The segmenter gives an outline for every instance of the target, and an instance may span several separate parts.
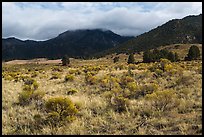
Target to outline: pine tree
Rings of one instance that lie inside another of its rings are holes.
[[[128,62],[126,63],[131,64],[135,63],[134,54],[130,54],[128,58]]]
[[[62,60],[62,65],[64,66],[68,66],[66,65],[70,64],[70,61],[68,56],[66,55],[62,58],[61,62]]]
[[[194,45],[192,46],[191,46],[187,55],[187,57],[185,57],[185,60],[190,60],[188,61],[198,59],[200,56],[200,51],[198,47]]]
[[[152,58],[151,56],[151,52],[148,50],[149,51],[145,51],[143,54],[143,61],[144,63],[148,63],[151,62]]]
[[[169,52],[167,58],[169,60],[172,62],[176,61],[175,60],[175,56],[173,52]]]

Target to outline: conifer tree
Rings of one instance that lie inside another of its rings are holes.
[[[126,63],[131,64],[135,63],[134,54],[131,53],[128,58],[128,62]]]
[[[186,58],[184,59],[186,60],[190,60],[188,61],[198,59],[200,56],[200,51],[198,47],[194,45],[192,46],[191,46],[188,53]]]
[[[68,66],[66,65],[70,64],[70,61],[68,56],[66,55],[62,58],[61,62],[62,60],[62,65],[64,66]]]

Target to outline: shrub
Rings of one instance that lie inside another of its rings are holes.
[[[65,97],[54,97],[49,99],[48,99],[45,104],[46,111],[48,114],[47,119],[52,125],[56,126],[57,123],[66,122],[70,122],[74,120],[78,111],[78,110],[74,104],[69,98]]]
[[[27,77],[24,79],[23,80],[25,85],[32,85],[35,81],[36,83],[35,79],[34,79]]]
[[[69,75],[70,74],[80,75],[81,73],[82,72],[78,69],[70,69],[69,71]]]
[[[120,84],[122,88],[126,87],[129,82],[134,82],[135,81],[132,77],[128,76],[122,76],[120,82]]]
[[[69,81],[73,81],[74,80],[74,76],[72,75],[66,75],[65,78],[65,82]]]
[[[34,91],[31,95],[31,99],[37,100],[41,100],[44,96],[45,94],[45,92],[38,90],[36,91]]]
[[[39,85],[36,80],[31,78],[26,78],[28,79],[24,79],[24,81],[23,90],[27,91],[32,90],[33,91],[38,89]]]
[[[85,76],[85,82],[88,84],[92,85],[97,83],[97,79],[96,76],[91,75],[93,74],[87,73]]]
[[[129,103],[129,100],[128,99],[123,97],[122,95],[117,95],[119,96],[113,96],[111,99],[111,104],[113,108],[115,111],[120,113],[121,112],[127,111],[127,107]]]
[[[78,92],[76,89],[69,89],[67,92],[68,95],[70,95],[74,94]]]
[[[127,87],[130,91],[134,92],[134,91],[138,90],[138,86],[137,83],[133,82],[129,82],[128,84],[127,82]]]
[[[31,75],[32,79],[33,78],[38,76],[38,72],[33,72]]]
[[[114,67],[117,71],[117,69],[121,70],[126,69],[126,66],[122,64],[118,64]]]
[[[163,91],[158,91],[151,93],[153,94],[148,94],[146,95],[146,99],[151,102],[153,108],[157,110],[158,111],[164,112],[165,111],[169,111],[179,105],[178,98],[177,100],[177,95],[171,90],[165,90]]]
[[[187,86],[193,84],[192,80],[192,76],[190,75],[183,75],[181,76],[177,79],[176,84],[180,85],[184,85]]]
[[[129,64],[128,67],[128,69],[134,70],[137,69],[137,65],[133,64]]]
[[[62,72],[64,70],[58,67],[59,66],[54,66],[52,69],[52,71]]]
[[[25,82],[23,86],[23,91],[19,93],[18,100],[19,98],[19,104],[22,105],[29,105],[27,104],[31,103],[32,100],[39,100],[43,98],[45,94],[44,92],[40,91],[37,90],[39,86],[39,85],[36,80],[35,80],[31,78],[28,79],[23,82]]]
[[[158,85],[154,83],[149,83],[151,84],[146,84],[142,86],[141,87],[141,91],[143,91],[144,95],[153,93],[154,91],[158,90]]]
[[[161,69],[157,69],[154,71],[156,74],[156,76],[162,76],[163,75],[163,71]]]
[[[23,105],[27,105],[31,103],[33,99],[34,100],[40,100],[44,97],[45,93],[46,92],[38,91],[39,90],[35,91],[29,90],[25,90],[21,92],[20,92],[18,97],[19,103],[19,104],[25,106]]]
[[[60,73],[52,73],[52,77],[49,79],[57,79],[61,78],[61,77]]]
[[[31,96],[33,92],[34,91],[23,91],[19,93],[19,97],[18,98],[20,106],[21,105],[27,105],[31,103]]]

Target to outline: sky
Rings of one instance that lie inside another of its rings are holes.
[[[2,38],[15,37],[24,40],[30,39],[33,40],[45,40],[56,37],[60,34],[68,30],[85,29],[93,29],[97,28],[108,29],[120,35],[125,36],[136,36],[149,31],[154,28],[163,24],[170,20],[175,19],[180,19],[186,16],[191,15],[198,15],[202,13],[202,2],[2,2]]]

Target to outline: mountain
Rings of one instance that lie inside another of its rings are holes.
[[[2,39],[2,60],[21,59],[25,59],[40,58],[40,57],[52,59],[61,58],[66,54],[71,57],[80,58],[100,57],[108,54],[117,53],[125,53],[138,52],[156,48],[167,45],[180,43],[181,44],[187,44],[202,43],[202,14],[198,15],[194,15],[185,17],[182,19],[175,19],[171,20],[166,23],[136,37],[126,37],[116,34],[109,30],[99,29],[86,29],[70,31],[65,32],[52,39],[44,41],[36,41],[28,40],[24,41],[13,38]]]
[[[21,59],[29,59],[42,57],[54,59],[57,58],[61,58],[66,54],[71,57],[82,57],[87,58],[96,53],[99,52],[115,47],[119,44],[124,42],[135,37],[121,36],[117,34],[116,34],[109,30],[99,29],[83,29],[79,30],[67,31],[61,34],[60,34],[56,37],[55,38],[44,41],[38,41],[28,40],[24,41],[14,38],[12,38],[2,39],[2,60]]]
[[[168,45],[171,44],[175,44],[179,43],[184,44],[202,43],[202,14],[199,15],[196,15],[184,17],[183,19],[175,19],[171,20],[164,24],[148,32],[142,34],[138,36],[133,39],[129,40],[128,41],[117,46],[104,52],[98,53],[98,57],[106,54],[117,53],[125,53],[138,52],[156,48],[162,46]]]

